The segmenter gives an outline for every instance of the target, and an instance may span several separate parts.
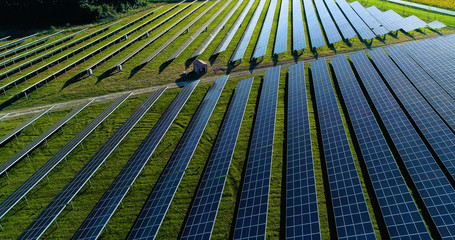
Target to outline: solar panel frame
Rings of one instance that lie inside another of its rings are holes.
[[[7,171],[11,168],[19,161],[26,156],[32,151],[40,144],[57,131],[64,125],[81,111],[93,101],[93,99],[87,102],[86,102],[74,109],[65,116],[35,139],[9,159],[0,165],[0,175]]]
[[[201,183],[196,193],[194,201],[189,211],[189,215],[185,223],[181,238],[182,240],[197,239],[210,239],[224,188],[227,176],[236,144],[253,81],[253,77],[239,82],[225,115],[224,120],[209,158],[206,168],[201,179]]]
[[[343,14],[340,9],[334,1],[335,0],[324,0],[325,3],[330,12],[330,13],[339,29],[344,39],[346,40],[354,38],[357,35],[355,31],[349,22]]]
[[[242,59],[250,41],[253,33],[255,29],[262,12],[263,9],[267,0],[260,0],[260,1],[253,14],[245,30],[230,59],[230,62],[234,62],[238,61]],[[214,51],[217,52],[218,50]]]
[[[307,26],[307,29],[309,33],[309,36],[311,48],[317,48],[322,47],[326,45],[324,39],[315,10],[313,4],[311,0],[303,0],[303,5],[305,14],[305,18]]]
[[[339,88],[343,97],[350,121],[353,127],[357,141],[369,174],[368,176],[372,184],[390,239],[432,239],[425,226],[424,222],[395,160],[369,105],[345,56],[341,55],[331,59],[332,64]]]
[[[55,107],[53,106],[50,107],[40,112],[32,117],[28,120],[9,132],[1,138],[0,139],[0,146],[4,146],[4,144],[14,136],[20,132],[25,128],[31,124],[42,116],[47,113],[52,109]]]
[[[376,36],[357,14],[355,12],[348,3],[344,0],[337,0],[336,3],[340,8],[343,12],[346,17],[355,29],[359,35],[360,38],[365,41],[366,40],[374,39]]]
[[[287,35],[288,31],[289,11],[289,0],[281,0],[281,4],[278,22],[277,30],[275,36],[275,43],[274,47],[273,54],[277,55],[279,54],[287,51]]]
[[[314,3],[316,8],[322,25],[327,39],[329,43],[329,44],[333,44],[339,41],[342,41],[342,38],[326,7],[323,1],[324,0],[314,0]]]
[[[273,153],[273,147],[279,84],[280,74],[280,67],[279,65],[266,71],[261,90],[260,98],[252,134],[242,188],[235,226],[233,239],[265,239],[268,208],[268,200],[270,187],[271,169]]]
[[[319,220],[316,187],[316,182],[314,168],[313,157],[308,109],[306,88],[304,63],[302,62],[289,67],[287,107],[287,116],[286,169],[286,212],[285,239],[321,239],[321,234]]]
[[[65,31],[62,30],[44,37],[31,42],[26,44],[2,53],[0,53],[0,58],[1,56],[3,60],[4,59],[9,56],[13,54],[17,54],[17,52],[22,50],[24,49],[28,49],[29,46],[34,46],[38,45],[42,43],[48,39]]]
[[[112,103],[70,141],[48,160],[45,164],[23,183],[0,204],[0,219],[2,218],[29,192],[51,171],[72,151],[100,124],[131,95],[131,92],[118,98]]]
[[[61,191],[33,221],[19,237],[18,239],[36,239],[40,238],[56,219],[65,208],[73,199],[101,166],[124,139],[153,105],[167,88],[166,86],[153,92],[137,109],[111,136],[103,145]]]
[[[325,59],[321,59],[311,62],[311,72],[315,95],[317,112],[320,132],[322,140],[322,147],[324,154],[324,158],[327,168],[331,197],[336,228],[337,239],[348,239],[353,238],[372,239],[376,239],[372,223],[356,167],[346,134],[329,73],[327,67]]]
[[[114,213],[145,166],[154,151],[187,101],[199,82],[199,79],[186,85],[175,98],[146,137],[122,170],[96,205],[84,222],[79,228],[73,238],[80,238],[89,234],[90,231],[96,231],[101,232]],[[93,224],[95,221],[97,225]]]
[[[448,233],[454,230],[455,221],[451,209],[455,209],[455,191],[415,129],[398,104],[391,95],[388,89],[377,83],[383,81],[363,51],[350,55],[350,56],[357,72],[374,106],[402,160],[421,198],[438,230],[438,233],[447,238]]]
[[[204,130],[226,83],[228,76],[224,76],[216,80],[212,85],[203,100],[184,133],[161,175],[152,192],[143,207],[133,227],[128,236],[128,239],[135,239],[142,238],[155,239],[161,225],[185,172],[186,169],[195,151]]]
[[[275,12],[277,7],[277,0],[271,0],[264,20],[261,29],[252,57],[252,59],[257,59],[264,56],[266,54],[267,46],[269,41],[272,25],[274,21]],[[283,0],[281,1],[285,1],[287,0]],[[279,36],[282,37],[284,36]]]

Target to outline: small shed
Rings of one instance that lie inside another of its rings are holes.
[[[208,69],[208,67],[207,63],[202,60],[195,60],[193,63],[194,71],[199,74],[201,75],[207,73]]]

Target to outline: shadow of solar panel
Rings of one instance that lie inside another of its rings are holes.
[[[158,231],[165,216],[186,169],[192,157],[201,137],[207,123],[212,113],[227,80],[229,76],[225,76],[215,81],[204,98],[189,124],[161,175],[151,194],[147,200],[130,233],[127,239],[147,238],[154,239]]]
[[[408,189],[404,180],[378,124],[366,100],[354,74],[345,56],[343,55],[330,59],[336,76],[337,82],[342,94],[361,152],[366,165],[373,188],[375,193],[387,228],[388,234],[391,239],[431,239],[411,194]]]
[[[37,171],[23,183],[11,194],[0,204],[0,219],[9,211],[29,192],[51,171],[94,130],[99,125],[116,109],[131,95],[131,92],[118,98],[112,103],[101,113],[80,132],[71,140],[64,146]]]
[[[316,190],[316,185],[313,161],[309,120],[305,80],[304,64],[302,62],[289,67],[288,94],[287,105],[288,103],[287,120],[287,140],[286,179],[286,239],[321,239],[320,231]]]
[[[324,58],[311,62],[311,71],[314,88],[320,131],[325,162],[326,162],[333,208],[338,239],[362,238],[363,239],[376,239],[362,188],[351,151],[338,106],[326,63]]]
[[[199,81],[194,81],[184,87],[181,91],[175,98],[138,148],[103,196],[102,197],[73,237],[73,239],[95,238],[100,235],[107,223],[114,213],[144,167],[154,151],[170,127],[172,123],[179,113],[197,85]]]
[[[224,120],[218,135],[209,159],[194,201],[189,214],[188,219],[185,224],[181,239],[189,240],[190,239],[210,239],[217,214],[218,209],[222,195],[231,161],[247,103],[253,79],[253,77],[240,82],[237,87],[228,109]]]
[[[272,159],[276,112],[280,71],[280,66],[276,66],[266,71],[262,87],[261,94],[249,150],[248,156],[237,217],[235,221],[234,239],[256,239],[265,238],[268,206],[268,200],[270,180]]]
[[[455,208],[455,191],[426,146],[401,108],[391,95],[387,88],[384,88],[383,84],[377,84],[383,81],[363,51],[351,55],[351,59],[372,102],[375,107],[401,158],[416,187],[418,192],[424,203],[441,237],[447,239],[453,239],[455,232],[455,217],[452,213]]]

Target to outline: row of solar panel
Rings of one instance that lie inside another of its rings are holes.
[[[408,187],[414,190],[423,203],[418,206],[430,214],[426,220],[436,227],[435,236],[449,239],[455,236],[455,219],[451,212],[455,207],[455,191],[450,183],[454,181],[455,136],[444,118],[451,119],[455,112],[453,100],[438,82],[440,78],[430,76],[434,71],[421,69],[418,56],[426,56],[440,50],[436,46],[454,46],[452,38],[441,38],[385,48],[389,55],[381,49],[369,51],[371,61],[363,51],[351,55],[352,68],[344,55],[331,59],[335,81],[338,86],[364,162],[389,236],[398,239],[407,238],[431,239]],[[322,59],[311,63],[311,77],[314,89],[323,156],[327,169],[330,193],[338,238],[376,238],[356,167],[343,124],[326,60]],[[286,203],[286,237],[290,239],[320,236],[308,116],[303,62],[289,68],[289,95],[288,121]],[[274,129],[280,67],[275,67],[266,72],[249,152],[233,238],[265,237]],[[239,83],[216,143],[200,186],[183,234],[186,239],[209,239],[212,230],[217,209],[240,126],[252,79]],[[227,79],[227,75],[215,81],[198,109],[130,233],[129,238],[155,237]],[[125,167],[75,235],[76,239],[97,238],[107,223],[197,83],[193,82],[182,90],[152,131],[130,161],[132,169]],[[22,235],[40,237],[64,208],[134,125],[147,110],[140,108],[140,114],[128,120],[111,138],[100,151],[80,172],[81,180],[67,186],[71,194],[60,194]],[[49,161],[0,205],[2,217],[62,160],[69,152],[62,153]],[[82,132],[84,136],[68,143],[73,148],[129,96],[125,95],[115,102]],[[437,60],[438,72],[453,72],[452,65]],[[413,184],[407,185],[398,167],[402,163]],[[165,89],[152,94],[146,102],[148,109]],[[396,148],[400,160],[395,160],[391,148]],[[455,51],[447,52],[449,62]],[[381,124],[386,128],[387,136],[382,133]]]

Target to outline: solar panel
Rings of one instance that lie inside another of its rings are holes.
[[[276,66],[266,71],[263,83],[252,136],[250,146],[239,205],[235,226],[233,239],[265,239],[267,218],[269,190],[271,171],[276,114],[279,82],[280,66]]]
[[[329,13],[323,1],[324,0],[314,0],[315,6],[317,10],[319,17],[329,43],[330,44],[332,44],[339,41],[342,41],[341,35],[339,34],[338,30]]]
[[[48,39],[59,34],[63,32],[63,30],[41,38],[26,44],[5,52],[1,53],[0,54],[0,58],[1,56],[3,60],[4,59],[9,56],[15,54],[16,54],[20,51],[24,50],[29,48],[27,47],[39,45]]]
[[[303,17],[301,7],[301,1],[299,0],[292,0],[292,45],[293,51],[297,51],[306,49],[305,33],[303,21]]]
[[[160,46],[151,54],[144,60],[141,62],[140,66],[144,65],[148,63],[152,60],[176,39],[184,33],[184,32],[189,31],[189,28],[201,18],[209,11],[221,1],[219,0],[215,1],[215,2],[202,12],[200,13],[185,26],[180,29],[175,35],[171,37],[164,43]],[[206,0],[192,11],[190,13],[193,13],[208,2],[210,1]]]
[[[157,122],[131,158],[107,190],[78,230],[73,238],[88,238],[94,235],[98,236],[122,201],[135,181],[160,142],[197,85],[199,81],[194,81],[184,87]]]
[[[353,38],[357,35],[356,33],[348,21],[333,0],[324,0],[324,1],[341,33],[342,34],[344,39],[349,39]]]
[[[181,239],[187,240],[192,239],[210,239],[224,188],[229,168],[233,155],[237,139],[248,100],[253,78],[249,78],[240,82],[237,87],[225,116],[224,120],[218,135],[209,159],[194,201],[185,224]]]
[[[220,43],[212,55],[215,55],[225,51],[232,39],[235,35],[237,31],[240,27],[243,21],[251,8],[255,1],[256,0],[249,0],[248,4],[245,7],[242,11],[239,16],[233,24],[230,29]]]
[[[321,239],[319,222],[315,176],[311,143],[311,138],[309,121],[304,66],[303,61],[289,67],[287,107],[287,125],[286,184],[286,239]]]
[[[382,25],[387,29],[391,31],[397,31],[401,28],[397,22],[397,20],[393,20],[393,19],[386,16],[385,15],[387,14],[382,12],[374,6],[372,6],[366,9],[381,25]]]
[[[26,127],[31,124],[39,118],[55,107],[53,106],[49,108],[48,108],[43,111],[42,111],[35,115],[25,122],[8,133],[1,138],[0,139],[0,146],[2,146],[9,140],[14,136],[24,129]]]
[[[337,239],[348,239],[352,238],[367,239],[375,239],[374,231],[361,185],[340,113],[326,63],[324,58],[311,62],[311,71],[314,88],[320,130],[325,162],[326,162],[334,215],[337,235]]]
[[[437,233],[443,238],[453,238],[455,229],[455,217],[452,210],[455,209],[455,191],[426,146],[403,111],[393,97],[384,84],[377,84],[383,81],[366,56],[364,52],[359,52],[350,56],[368,94],[380,117],[406,168],[438,231]]]
[[[407,77],[432,106],[450,127],[455,131],[455,99],[451,98],[449,94],[442,88],[399,46],[386,47],[386,51],[393,60],[406,75]]]
[[[118,98],[111,104],[90,123],[61,149],[38,170],[22,184],[0,204],[0,218],[2,218],[29,192],[51,171],[73,150],[100,124],[122,103],[129,97],[131,93],[129,93]]]
[[[257,40],[255,49],[253,53],[252,59],[257,59],[264,56],[266,52],[269,39],[274,17],[277,4],[277,0],[271,0],[261,29],[258,40]],[[287,38],[287,36],[280,36],[280,38]],[[286,22],[287,24],[287,20],[286,18]]]
[[[310,0],[303,0],[303,4],[304,8],[307,27],[308,29],[311,48],[318,48],[324,46],[325,46],[324,38],[322,34],[321,28],[320,28],[318,19],[315,12],[312,1]]]
[[[165,216],[187,167],[193,155],[207,123],[220,96],[228,77],[229,76],[225,76],[215,81],[209,90],[197,111],[194,115],[184,134],[167,164],[153,190],[140,213],[127,239],[135,239],[142,238],[155,239],[157,233]]]
[[[261,14],[266,2],[266,0],[260,0],[260,1],[256,8],[254,13],[249,22],[234,52],[231,57],[230,62],[234,62],[242,59],[253,33]],[[223,44],[224,45],[222,41],[215,52],[215,54],[221,52],[218,48]],[[234,26],[230,28],[232,29]],[[224,49],[228,46],[222,48],[224,48]]]
[[[141,105],[116,131],[109,139],[87,163],[83,167],[62,190],[34,220],[20,236],[18,239],[39,239],[65,208],[73,199],[101,166],[127,135],[147,112],[162,94],[167,87],[164,87],[152,93]]]
[[[402,29],[406,32],[408,32],[419,29],[424,28],[428,25],[427,24],[416,16],[412,15],[412,16],[407,17],[401,22],[402,26]]]
[[[388,29],[393,29],[397,31],[404,27],[403,26],[402,22],[404,21],[404,19],[403,17],[392,10],[390,10],[383,12],[383,14],[381,15],[381,19],[386,22],[386,27],[387,25]]]
[[[424,222],[409,190],[404,180],[378,124],[360,87],[355,76],[350,67],[350,66],[344,54],[331,59],[332,64],[336,77],[339,86],[354,130],[356,138],[368,171],[371,182],[385,222],[390,239],[431,239]]]
[[[25,147],[18,152],[12,157],[0,166],[0,175],[4,173],[8,170],[15,164],[30,153],[34,149],[45,140],[59,129],[87,106],[94,100],[91,100],[85,103],[84,103],[70,112],[58,122],[48,129],[38,137],[36,138]]]
[[[287,48],[287,35],[288,31],[289,9],[289,0],[282,0],[280,10],[278,23],[276,35],[275,39],[275,43],[273,53],[277,55],[281,53],[286,52]],[[303,30],[303,23],[302,25],[302,32]],[[297,10],[301,11],[300,8]]]
[[[367,25],[376,35],[385,35],[390,31],[384,27],[381,23],[362,6],[359,2],[355,1],[355,2],[350,3],[351,6],[354,10]]]
[[[367,40],[374,39],[376,36],[370,29],[355,12],[348,3],[344,0],[337,0],[336,2],[344,14],[355,29],[359,35],[362,40]]]
[[[405,109],[439,158],[451,175],[454,180],[455,178],[455,162],[452,161],[455,159],[455,135],[451,130],[439,116],[432,107],[420,94],[406,78],[406,77],[381,48],[379,48],[369,52],[370,56],[382,75]]]

